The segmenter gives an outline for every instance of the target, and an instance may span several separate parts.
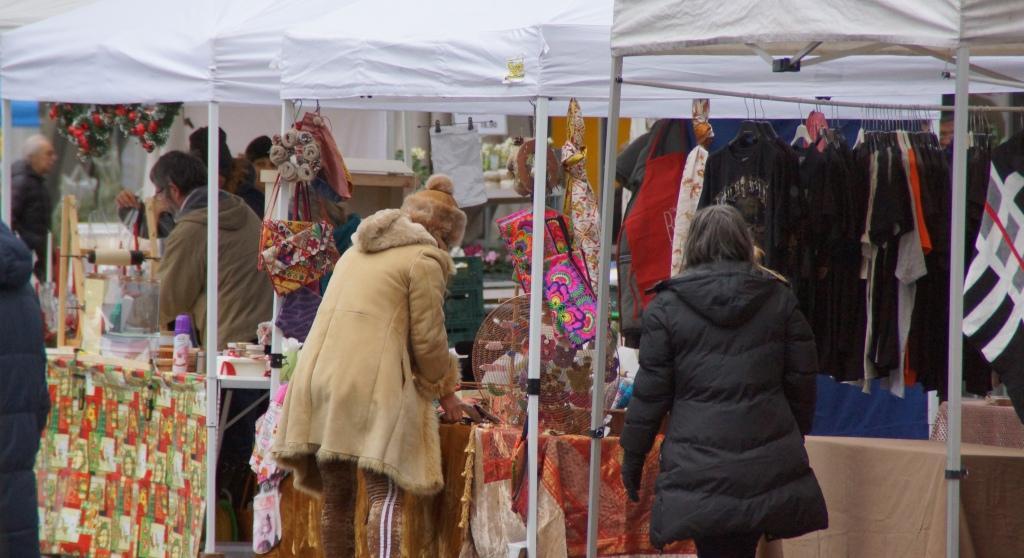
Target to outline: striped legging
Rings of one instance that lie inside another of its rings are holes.
[[[325,558],[354,558],[356,554],[355,526],[356,468],[352,462],[318,462],[323,482],[323,509],[321,523],[321,538]],[[401,557],[402,505],[405,498],[402,490],[389,477],[363,470],[369,507],[366,529],[367,547],[371,558],[396,558]]]

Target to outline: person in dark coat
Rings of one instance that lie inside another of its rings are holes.
[[[42,432],[51,406],[45,376],[45,357],[42,316],[39,304],[29,281],[33,268],[31,251],[4,224],[0,223],[0,316],[4,316],[0,323],[0,557],[36,558],[40,556],[39,546],[36,477],[33,470]]]
[[[41,135],[34,135],[26,140],[24,147],[24,158],[12,164],[12,228],[36,255],[35,274],[41,280],[45,279],[47,238],[51,228],[53,202],[45,184],[45,178],[52,170],[56,162],[56,153],[51,142]]]
[[[631,499],[637,502],[644,462],[665,416],[669,414],[651,518],[651,542],[658,548],[674,541],[694,538],[699,557],[754,558],[759,538],[789,538],[828,527],[826,505],[816,477],[810,467],[802,436],[811,430],[816,396],[816,348],[811,328],[797,306],[797,300],[781,277],[755,263],[754,244],[741,215],[732,206],[718,205],[696,212],[684,250],[684,272],[659,286],[659,293],[645,311],[639,358],[640,364],[620,443],[624,450],[623,483]]]
[[[218,135],[219,139],[219,161],[218,168],[220,179],[219,184],[220,188],[243,199],[262,221],[264,216],[265,194],[256,186],[258,178],[256,170],[252,163],[244,157],[236,158],[232,156],[227,140],[226,132],[221,128]],[[202,160],[204,164],[208,165],[208,127],[200,127],[189,135],[189,152]]]

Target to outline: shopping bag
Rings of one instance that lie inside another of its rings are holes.
[[[632,250],[632,272],[635,276],[640,294],[640,307],[644,309],[654,296],[651,288],[659,282],[669,278],[672,254],[673,228],[675,221],[675,213],[686,154],[685,152],[672,152],[659,154],[659,147],[674,126],[665,124],[658,136],[653,139],[646,163],[643,182],[623,223],[623,232],[628,235],[630,245],[641,249]],[[677,126],[681,134],[684,128]]]
[[[277,220],[269,218],[264,220],[260,242],[259,267],[269,275],[277,294],[285,295],[316,281],[331,270],[340,256],[333,240],[333,227],[326,218],[316,221],[310,221],[308,186],[298,185],[298,200],[305,199],[306,220]],[[280,192],[280,178],[275,185],[268,215],[273,215],[273,209]]]
[[[591,286],[591,282],[586,270],[585,259],[580,251],[559,254],[547,259],[545,263],[546,270],[544,278],[544,297],[549,309],[552,313],[557,331],[575,347],[579,348],[596,338],[597,306],[597,298]]]
[[[528,293],[530,289],[531,261],[533,238],[533,215],[531,209],[525,209],[496,220],[499,234],[506,245],[519,283]],[[568,252],[572,249],[572,236],[564,215],[547,208],[545,214],[546,231],[545,238],[545,258]]]

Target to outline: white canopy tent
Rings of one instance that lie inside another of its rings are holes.
[[[608,57],[613,0],[525,1],[513,12],[486,1],[450,0],[444,10],[415,0],[393,0],[384,3],[362,0],[288,30],[282,45],[282,97],[290,99],[317,99],[335,106],[445,112],[456,103],[461,113],[533,114],[532,106],[525,101],[544,96],[554,99],[553,114],[568,97],[577,97],[586,116],[607,115],[607,76],[611,68]],[[949,64],[935,59],[926,65],[903,56],[875,57],[871,66],[854,59],[805,68],[798,84],[786,75],[767,73],[761,60],[744,55],[711,58],[691,55],[649,57],[631,65],[631,76],[640,80],[673,81],[725,88],[742,86],[808,96],[841,95],[852,100],[900,103],[933,103],[950,87],[937,77]],[[631,88],[623,94],[620,114],[636,117],[660,117],[690,115],[690,102],[677,94],[650,88]],[[742,100],[711,96],[713,116],[744,117],[753,111]],[[504,83],[508,59],[522,57],[526,75],[520,82]],[[766,105],[766,117],[793,118],[797,112],[792,106]],[[892,88],[892,75],[899,75],[906,87]],[[845,116],[860,117],[859,111],[846,111]],[[500,8],[502,17],[492,15]]]
[[[187,0],[180,2],[102,0],[13,31],[0,38],[3,109],[9,111],[10,99],[107,104],[173,102],[208,105],[208,212],[211,220],[207,233],[207,347],[215,346],[218,335],[218,212],[219,110],[221,104],[280,106],[282,131],[291,125],[291,104],[282,102],[278,91],[279,75],[274,65],[284,29],[308,18],[310,13],[337,8],[337,0]],[[214,483],[218,446],[217,442],[219,386],[216,357],[207,357],[207,533],[215,533],[216,488]],[[5,222],[10,222],[10,144],[4,143],[2,202]],[[275,327],[273,352],[280,353],[280,333]],[[215,537],[208,536],[205,551],[214,552]],[[274,370],[270,389],[277,389],[279,369]],[[279,203],[278,218],[287,210],[287,204]],[[275,316],[281,301],[275,296]],[[138,21],[137,14],[145,14],[145,22]]]
[[[763,62],[761,74],[776,70],[791,70],[777,75],[787,83],[783,90],[790,95],[813,79],[793,65],[824,67],[841,62],[851,62],[877,70],[883,54],[905,56],[907,63],[929,65],[936,60],[955,69],[955,84],[935,74],[929,84],[945,93],[955,92],[955,133],[949,352],[949,425],[947,465],[947,556],[959,556],[959,492],[962,467],[960,456],[960,396],[962,352],[964,221],[968,123],[968,82],[976,80],[1002,87],[1024,89],[1016,79],[1024,74],[1019,57],[1024,53],[1024,3],[1020,0],[917,0],[897,3],[887,0],[813,2],[805,0],[738,0],[725,4],[708,0],[617,0],[611,39],[612,63],[608,138],[615,137],[622,86],[644,80],[634,79],[633,59],[624,73],[624,57],[684,55],[708,55],[710,61],[743,54]],[[877,72],[878,93],[883,96],[895,90],[917,89],[921,84],[904,82],[904,73]],[[605,308],[611,232],[608,221],[602,221],[601,309]],[[614,159],[607,159],[601,210],[611,212]],[[779,93],[749,81],[742,90],[760,93]],[[598,328],[607,326],[606,312],[599,316]],[[977,66],[972,65],[971,53],[983,55]],[[597,362],[595,374],[603,373],[604,362]],[[846,97],[844,83],[834,97]],[[661,80],[660,86],[671,87],[669,80]],[[596,556],[592,540],[589,556]]]
[[[455,107],[462,113],[533,114],[536,106],[537,136],[546,136],[548,110],[557,111],[570,96],[580,100],[585,115],[603,114],[603,108],[612,106],[606,153],[614,153],[618,115],[657,117],[689,115],[691,97],[711,97],[714,115],[740,116],[763,112],[770,117],[793,117],[799,109],[788,105],[749,105],[741,100],[713,95],[687,95],[640,87],[604,89],[613,64],[603,54],[609,48],[612,2],[526,0],[512,12],[492,1],[452,0],[442,9],[413,0],[363,0],[287,31],[282,47],[282,97],[290,99],[314,99],[337,106],[444,112]],[[950,65],[949,60],[912,58],[876,49],[876,56],[806,66],[800,74],[773,74],[745,48],[712,58],[679,51],[631,62],[631,78],[661,82],[696,83],[706,87],[741,87],[810,97],[824,95],[864,102],[935,104],[940,94],[950,92],[953,83],[940,76]],[[530,502],[527,535],[531,555],[536,556],[536,397],[529,397]],[[539,378],[539,345],[540,281],[533,281],[529,378]],[[610,228],[602,236],[601,300],[607,302]],[[606,156],[602,214],[610,215],[614,156]],[[711,2],[689,13],[690,22],[712,12],[743,13]],[[525,71],[521,81],[504,80],[509,59],[521,58]],[[595,541],[597,518],[595,481],[592,477],[590,540]],[[602,425],[602,403],[595,397],[593,429]],[[1012,68],[1005,60],[995,58],[985,61],[997,71]],[[607,303],[600,304],[599,329],[608,326]],[[544,195],[534,196],[534,218],[541,216]],[[862,110],[835,109],[842,117],[862,117]],[[599,462],[599,443],[595,441],[591,464]],[[985,91],[1004,90],[1005,84],[983,85]],[[539,250],[531,269],[542,269]],[[765,2],[784,12],[777,2]],[[534,172],[543,173],[544,160]],[[603,378],[603,368],[594,375]]]
[[[56,15],[89,3],[95,0],[3,0],[0,4],[0,34],[31,23]]]

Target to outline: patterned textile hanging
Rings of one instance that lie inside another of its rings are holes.
[[[697,143],[686,159],[678,197],[673,234],[671,269],[671,275],[675,276],[682,272],[684,247],[688,234],[690,224],[697,209],[704,180],[704,172],[708,154],[706,147],[715,135],[709,121],[710,99],[694,99],[693,104],[693,126]]]
[[[598,205],[586,173],[586,147],[584,143],[585,125],[578,102],[573,97],[569,102],[567,117],[567,138],[561,153],[561,162],[567,177],[564,213],[569,216],[574,233],[575,246],[582,251],[592,286],[595,292],[597,287],[600,239]]]

